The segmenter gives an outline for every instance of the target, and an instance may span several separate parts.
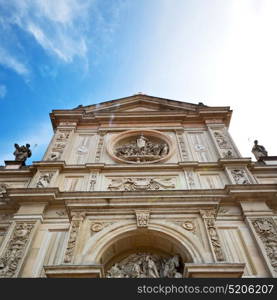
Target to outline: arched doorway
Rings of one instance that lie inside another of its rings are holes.
[[[100,262],[104,267],[104,272],[107,277],[182,277],[183,271],[183,266],[185,262],[192,262],[192,258],[183,246],[175,239],[165,233],[153,230],[141,229],[134,229],[121,234],[104,250],[101,256]]]

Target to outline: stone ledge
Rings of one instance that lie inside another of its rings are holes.
[[[184,277],[189,278],[241,278],[243,274],[245,266],[245,263],[203,263],[199,264],[191,263],[186,263],[184,266]]]
[[[65,264],[61,265],[54,265],[44,266],[45,273],[47,278],[103,278],[104,276],[104,270],[102,265],[70,265]]]

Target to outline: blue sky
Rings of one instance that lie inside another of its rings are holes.
[[[257,138],[267,149],[270,155],[277,155],[277,141],[275,137],[277,97],[276,83],[277,57],[277,0],[67,0],[0,0],[0,102],[1,106],[0,165],[4,165],[4,160],[13,159],[14,142],[21,144],[29,142],[34,153],[27,163],[40,160],[52,135],[49,113],[53,109],[73,108],[80,104],[87,105],[131,95],[140,92],[151,95],[195,103],[201,102],[211,106],[230,106],[234,110],[230,131],[239,149],[244,157],[250,157],[253,140]]]

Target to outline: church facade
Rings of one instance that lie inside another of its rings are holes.
[[[268,156],[266,150],[259,156],[259,147],[255,152],[259,157],[257,162],[242,156],[228,132],[232,112],[229,107],[210,107],[200,103],[194,104],[139,94],[132,96],[88,106],[79,106],[71,110],[53,110],[50,115],[54,131],[53,137],[42,160],[27,165],[19,158],[23,150],[17,144],[15,156],[18,160],[5,162],[5,166],[0,167],[0,277],[114,277],[118,278],[131,277],[277,277],[277,158]]]

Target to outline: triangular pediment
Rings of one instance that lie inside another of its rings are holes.
[[[100,104],[83,107],[87,113],[100,113],[123,112],[128,112],[132,113],[139,112],[153,112],[172,111],[176,111],[191,112],[196,111],[199,107],[199,105],[185,102],[167,99],[156,97],[140,94],[128,97],[101,103]]]

